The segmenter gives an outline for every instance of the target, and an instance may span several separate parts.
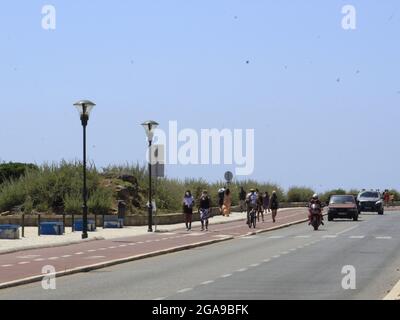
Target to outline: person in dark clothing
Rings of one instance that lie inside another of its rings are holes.
[[[247,211],[246,210],[246,196],[247,194],[243,187],[240,188],[239,197],[239,204],[241,212]]]
[[[218,203],[220,211],[221,215],[222,214],[222,210],[224,202],[225,195],[226,189],[224,188],[222,188],[218,190],[218,199],[219,199]]]
[[[201,223],[202,227],[201,231],[205,231],[204,230],[208,231],[209,222],[209,218],[211,207],[211,200],[206,190],[204,190],[200,198],[199,203],[199,210]]]
[[[270,208],[272,212],[272,218],[274,223],[276,222],[276,218],[279,207],[279,203],[276,191],[273,191],[270,201]]]
[[[321,219],[321,224],[324,225],[323,218],[322,210],[323,206],[322,203],[319,198],[318,194],[314,194],[312,198],[309,201],[309,225],[311,225],[311,220],[312,216],[311,211],[311,205],[314,204],[318,205],[320,209]]]

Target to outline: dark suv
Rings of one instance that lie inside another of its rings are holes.
[[[364,191],[359,194],[357,198],[357,203],[360,214],[362,212],[376,212],[380,215],[384,215],[384,205],[382,196],[380,192],[378,191]]]

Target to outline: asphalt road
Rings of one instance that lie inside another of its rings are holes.
[[[169,300],[180,299],[227,299],[240,300],[287,299],[382,299],[400,278],[400,212],[389,212],[383,216],[372,214],[363,214],[358,222],[344,220],[327,223],[320,231],[315,232],[305,224],[208,246],[124,264],[96,271],[58,278],[56,290],[44,290],[40,283],[0,290],[0,299],[165,299]],[[348,265],[354,266],[356,273],[356,290],[346,290],[342,288],[342,268]]]

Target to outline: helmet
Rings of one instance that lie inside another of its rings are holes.
[[[318,199],[318,197],[319,199],[318,194],[314,194],[313,197],[313,199]]]

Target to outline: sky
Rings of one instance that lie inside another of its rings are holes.
[[[91,115],[88,128],[88,157],[100,168],[110,164],[145,163],[146,138],[141,123],[148,118],[160,122],[160,128],[168,132],[169,121],[177,121],[179,129],[254,129],[255,139],[254,170],[251,175],[235,179],[252,179],[277,183],[283,187],[306,186],[322,191],[334,188],[400,188],[398,123],[400,114],[400,43],[398,39],[400,27],[400,3],[395,0],[300,1],[236,0],[201,1],[65,0],[2,0],[0,14],[0,122],[0,160],[38,163],[80,159],[81,155],[81,124],[73,103],[81,99],[90,99],[97,104]],[[214,181],[222,179],[225,171],[236,169],[231,165],[178,165],[166,166],[167,176],[176,178],[195,177]],[[42,7],[51,4],[56,10],[56,30],[45,30],[42,26]],[[344,5],[352,5],[356,10],[356,30],[345,30],[342,26]]]

